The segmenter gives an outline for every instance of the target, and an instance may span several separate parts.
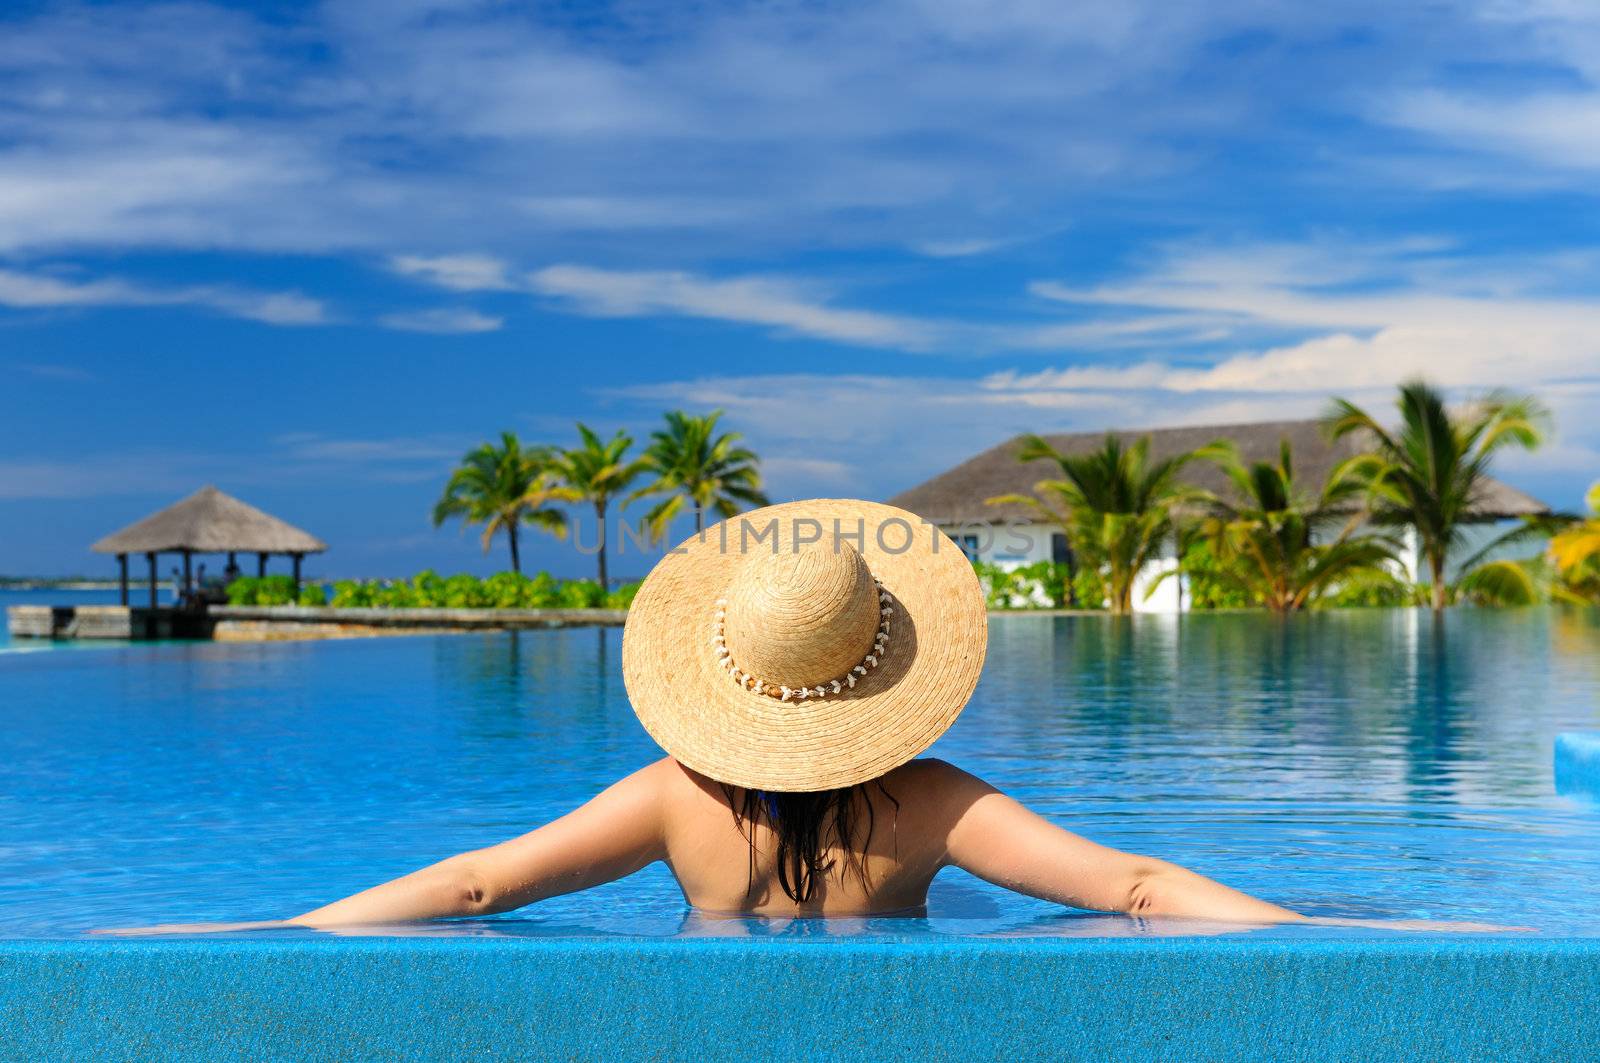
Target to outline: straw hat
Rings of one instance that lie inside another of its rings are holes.
[[[623,672],[629,699],[646,730],[672,756],[703,775],[736,786],[775,791],[817,791],[866,782],[919,755],[951,725],[974,691],[984,659],[987,634],[985,600],[970,562],[941,531],[905,510],[866,501],[823,499],[769,506],[714,525],[667,554],[646,579],[630,609],[623,637]]]

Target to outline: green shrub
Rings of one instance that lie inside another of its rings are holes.
[[[238,577],[227,584],[226,591],[229,605],[253,605],[259,580],[255,577]]]
[[[624,584],[610,591],[606,596],[605,604],[607,608],[618,609],[629,609],[642,584],[642,580],[630,583]]]
[[[524,592],[525,608],[548,608],[554,606],[559,599],[559,581],[547,572],[541,572],[527,581]]]
[[[629,607],[639,586],[638,582],[621,586],[606,594],[594,579],[560,580],[543,571],[531,577],[505,571],[483,578],[464,573],[445,577],[427,569],[407,581],[340,580],[334,584],[330,605],[340,607],[413,608],[490,608],[509,609]]]
[[[1049,561],[1039,561],[1009,569],[988,562],[976,561],[974,567],[984,591],[988,608],[1001,610],[1016,609],[1061,608],[1068,604],[1067,586],[1070,569],[1066,564]],[[1103,597],[1102,593],[1095,597],[1096,607]]]
[[[1188,580],[1187,589],[1190,608],[1198,610],[1243,608],[1261,605],[1260,600],[1253,597],[1227,565],[1216,557],[1210,542],[1204,539],[1197,539],[1189,544],[1182,555],[1181,570]]]
[[[409,586],[397,585],[396,597],[403,600],[404,604],[395,607],[410,608],[441,607],[448,604],[447,600],[450,593],[448,582],[431,569],[426,569],[414,576]]]
[[[1088,610],[1103,610],[1107,608],[1108,594],[1104,581],[1098,570],[1088,566],[1079,566],[1073,577],[1074,603],[1076,608]]]
[[[563,608],[595,608],[605,605],[606,594],[596,581],[583,579],[562,582],[558,592],[558,605]]]
[[[296,603],[296,597],[293,578],[287,575],[272,575],[264,577],[240,577],[229,583],[226,591],[230,605],[259,606],[287,605]]]
[[[321,583],[309,583],[302,586],[297,604],[301,606],[312,606],[319,607],[327,605],[327,591]]]

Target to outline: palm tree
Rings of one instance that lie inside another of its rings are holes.
[[[553,489],[551,497],[570,502],[589,503],[593,508],[599,529],[598,578],[602,590],[608,588],[606,527],[607,515],[612,498],[625,492],[651,466],[645,458],[627,459],[627,452],[633,444],[633,438],[621,430],[605,443],[586,425],[577,423],[581,444],[575,448],[558,450],[552,455],[551,470],[559,485]]]
[[[737,514],[742,506],[766,506],[770,501],[762,491],[758,456],[738,444],[740,433],[715,433],[721,409],[703,417],[676,411],[665,413],[666,429],[652,433],[652,441],[644,456],[657,478],[655,483],[634,493],[632,497],[668,493],[644,518],[654,538],[660,538],[687,501],[693,507],[696,533],[703,531],[705,512],[712,510],[725,519]]]
[[[487,554],[495,534],[505,531],[509,544],[512,570],[520,574],[519,533],[525,523],[564,538],[567,530],[565,513],[546,504],[555,498],[550,466],[551,454],[547,448],[524,448],[514,432],[502,432],[500,445],[485,443],[467,453],[450,478],[431,515],[436,528],[452,517],[461,517],[466,524],[484,524],[482,547]]]
[[[1039,512],[1046,522],[1060,525],[1077,555],[1100,572],[1114,614],[1131,612],[1133,586],[1138,576],[1174,533],[1173,514],[1178,505],[1203,498],[1203,494],[1180,483],[1177,476],[1196,455],[1183,453],[1154,463],[1149,459],[1150,437],[1146,436],[1126,447],[1118,437],[1108,433],[1099,449],[1083,454],[1063,455],[1039,435],[1025,435],[1017,456],[1020,462],[1048,459],[1058,466],[1061,477],[1035,483],[1035,495],[1006,495],[987,499],[988,504],[1023,504]]]
[[[1438,391],[1421,380],[1402,384],[1397,403],[1402,422],[1397,432],[1389,432],[1368,413],[1348,400],[1336,399],[1328,415],[1328,430],[1335,439],[1358,432],[1370,442],[1371,450],[1340,463],[1332,476],[1361,484],[1371,495],[1374,521],[1412,527],[1431,576],[1431,606],[1436,611],[1447,605],[1446,561],[1487,478],[1493,454],[1511,444],[1531,450],[1541,442],[1547,414],[1533,398],[1494,393],[1461,414],[1452,417]]]
[[[1560,581],[1553,590],[1556,596],[1565,600],[1581,603],[1600,603],[1600,480],[1589,488],[1586,498],[1589,516],[1575,521],[1550,540],[1550,555],[1560,575]]]
[[[1295,478],[1288,439],[1281,441],[1278,462],[1243,463],[1232,441],[1220,441],[1198,451],[1199,456],[1215,463],[1235,486],[1240,502],[1214,498],[1210,514],[1198,523],[1196,534],[1210,544],[1213,556],[1223,563],[1226,575],[1252,599],[1279,613],[1302,610],[1328,591],[1351,581],[1384,580],[1398,563],[1398,544],[1388,536],[1354,535],[1361,513],[1351,511],[1351,504],[1363,491],[1350,479],[1330,479],[1318,496],[1309,495]]]

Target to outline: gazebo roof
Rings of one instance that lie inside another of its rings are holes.
[[[178,502],[94,543],[92,551],[109,554],[192,551],[197,553],[248,552],[295,554],[319,553],[328,549],[323,541],[209,485]]]

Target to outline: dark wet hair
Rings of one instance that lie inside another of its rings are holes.
[[[836,861],[825,853],[831,843],[844,853],[840,876],[854,874],[870,897],[872,890],[864,860],[875,826],[874,808],[865,787],[875,785],[898,813],[899,803],[879,780],[844,788],[812,792],[774,792],[722,786],[736,823],[750,845],[747,895],[753,888],[757,859],[754,825],[764,820],[777,838],[775,861],[780,888],[792,900],[803,905],[813,898],[818,882],[834,869]],[[858,815],[857,795],[865,812],[864,833],[858,849],[854,842],[863,822]]]

